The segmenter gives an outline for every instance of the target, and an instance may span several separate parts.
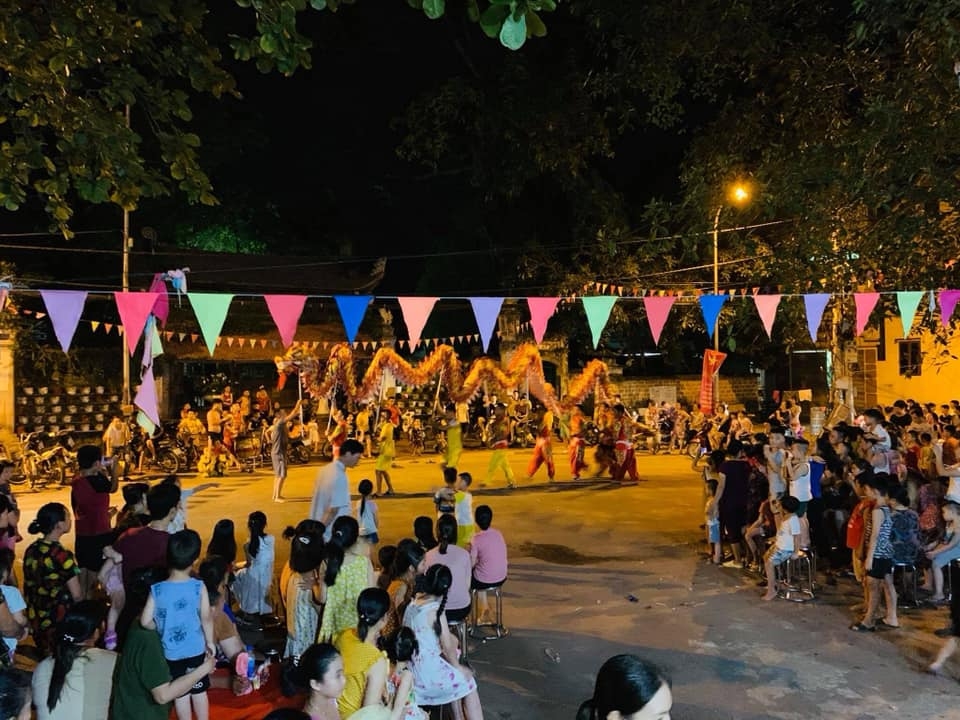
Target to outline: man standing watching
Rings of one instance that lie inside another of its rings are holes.
[[[350,515],[350,495],[346,470],[357,465],[363,452],[363,445],[355,439],[348,439],[341,445],[339,457],[319,470],[316,480],[309,517],[322,523],[325,528],[325,540],[329,541],[332,535],[332,526],[337,517]]]
[[[114,536],[111,526],[109,513],[110,495],[118,490],[119,481],[115,456],[106,469],[101,463],[100,449],[93,445],[84,445],[77,450],[78,473],[73,479],[71,489],[71,504],[74,515],[76,560],[81,569],[80,582],[84,597],[89,597],[92,588],[96,582],[96,576],[103,564],[103,549],[112,543]]]

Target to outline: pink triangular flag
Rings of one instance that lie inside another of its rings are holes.
[[[528,297],[527,302],[530,313],[530,323],[536,343],[538,344],[542,343],[549,319],[554,313],[559,302],[559,297]]]
[[[103,323],[103,325],[105,329],[106,334],[110,334],[113,328],[113,324],[111,323]]]
[[[47,316],[45,315],[47,314],[37,311],[39,312],[35,312],[35,316],[37,319],[41,319]]]
[[[655,344],[659,345],[661,334],[676,298],[671,296],[645,296],[642,299],[646,312],[648,321]]]
[[[160,425],[160,421],[154,376],[152,366],[147,368],[142,377],[140,388],[135,397],[134,402],[155,425]]]
[[[944,327],[948,327],[955,308],[960,297],[960,290],[941,290],[939,293],[939,301],[941,309],[941,322]]]
[[[438,298],[434,297],[399,297],[398,300],[408,332],[410,343],[415,346],[420,339],[421,334]]]
[[[302,312],[307,298],[301,295],[263,295],[266,303],[285,347],[289,347],[293,341]]]
[[[152,309],[152,313],[157,319],[160,326],[165,326],[169,313],[169,303],[166,284],[164,277],[164,273],[156,273],[154,276],[150,286],[149,291],[158,295],[157,299]]]
[[[151,313],[157,301],[158,293],[152,292],[125,292],[114,292],[116,305],[122,324],[134,330],[126,334],[128,348],[131,355],[135,352],[137,344],[146,324],[147,318]]]
[[[854,297],[856,309],[856,336],[862,334],[869,320],[869,318],[879,299],[880,294],[875,292],[869,293],[854,293]]]
[[[88,295],[86,291],[52,290],[40,290],[41,296],[49,314],[56,336],[64,353],[68,352]]]
[[[757,294],[752,296],[764,328],[769,340],[771,337],[772,329],[778,307],[782,297],[780,294],[766,295],[761,295]]]

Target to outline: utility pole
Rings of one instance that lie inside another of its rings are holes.
[[[126,293],[129,289],[129,255],[130,237],[129,212],[124,206],[122,224],[122,290]],[[124,405],[130,405],[131,401],[130,360],[127,347],[127,341],[125,337],[121,337],[121,345],[123,376],[122,400]],[[130,107],[128,103],[125,107],[125,113],[126,127],[130,128]],[[130,332],[131,328],[124,328],[124,332]]]

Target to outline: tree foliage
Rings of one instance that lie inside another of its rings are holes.
[[[252,60],[263,72],[278,71],[286,76],[311,65],[312,40],[297,29],[301,13],[327,9],[333,11],[349,0],[235,0],[249,14],[236,32],[226,23],[211,22],[209,4],[201,0],[134,0],[121,4],[105,0],[41,3],[0,0],[0,206],[14,212],[33,196],[40,197],[53,224],[69,237],[69,224],[77,203],[110,203],[131,210],[143,199],[180,190],[190,202],[212,205],[217,202],[211,182],[197,158],[201,139],[191,128],[191,103],[200,95],[239,94],[223,51],[240,60]],[[495,10],[508,47],[520,47],[527,36],[517,30],[522,25],[533,36],[546,32],[536,13],[554,9],[553,0],[493,0],[482,14],[476,0],[470,0],[463,10],[487,32],[492,29],[490,12]],[[441,17],[447,8],[442,0],[410,0],[430,18]]]

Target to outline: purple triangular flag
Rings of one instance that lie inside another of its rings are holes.
[[[496,325],[499,314],[504,298],[500,297],[473,297],[470,301],[480,333],[484,352],[488,349],[489,343]]]
[[[55,334],[64,352],[68,352],[81,315],[84,308],[87,291],[51,290],[39,290],[54,329]]]
[[[817,342],[818,331],[825,308],[830,299],[831,295],[827,293],[803,294],[807,320],[808,330],[813,343]]]
[[[941,309],[941,322],[944,327],[948,327],[955,308],[960,297],[960,290],[941,290],[939,293],[939,301]]]

